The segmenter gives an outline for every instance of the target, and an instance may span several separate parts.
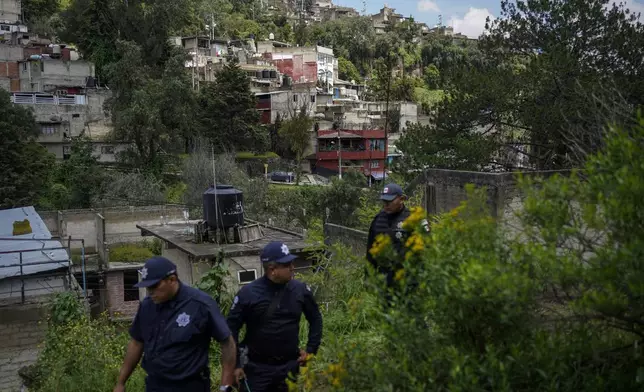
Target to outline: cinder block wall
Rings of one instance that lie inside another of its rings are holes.
[[[21,368],[35,363],[40,350],[39,346],[44,340],[46,332],[46,319],[45,312],[39,308],[34,308],[24,305],[16,305],[11,307],[3,307],[0,311],[0,353],[0,391],[7,392],[15,392],[20,391],[22,381],[18,373]]]

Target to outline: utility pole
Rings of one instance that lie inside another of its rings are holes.
[[[339,175],[339,179],[342,179],[342,169],[341,150],[341,143],[340,130],[338,127],[338,163]]]
[[[385,180],[387,174],[388,148],[388,136],[389,114],[389,106],[391,85],[392,73],[391,59],[390,58],[391,54],[388,50],[387,57],[387,62],[386,66],[387,70],[387,85],[386,92],[385,123],[384,134],[385,138],[384,143],[384,148],[385,154],[384,154],[383,177],[383,184],[387,184]]]

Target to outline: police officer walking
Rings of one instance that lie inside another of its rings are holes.
[[[244,340],[239,346],[238,364],[235,375],[242,391],[253,392],[272,392],[287,391],[286,379],[290,374],[297,375],[300,365],[304,365],[309,354],[315,354],[320,346],[322,333],[322,318],[309,286],[293,278],[294,270],[293,261],[296,257],[290,254],[288,246],[280,242],[271,242],[263,250],[260,256],[265,272],[264,276],[243,287],[234,299],[233,305],[228,316],[228,325],[237,343],[241,325],[246,324],[246,332]],[[308,343],[305,351],[299,348],[299,326],[302,312],[309,323]]]
[[[149,295],[142,301],[129,331],[131,337],[114,392],[123,392],[127,381],[143,355],[142,367],[147,372],[146,383],[146,392],[210,392],[210,376],[208,364],[208,355],[211,338],[217,340],[221,346],[222,377],[220,390],[225,391],[232,390],[236,353],[235,342],[215,300],[205,293],[182,283],[178,279],[176,266],[169,260],[163,257],[153,257],[145,262],[144,267],[140,270],[141,280],[135,287],[146,287]]]
[[[383,208],[373,219],[369,229],[367,244],[367,252],[366,256],[371,265],[379,272],[385,275],[387,288],[393,287],[394,276],[397,270],[401,268],[404,260],[404,246],[409,234],[403,227],[403,222],[410,216],[410,210],[404,205],[407,198],[402,189],[399,185],[392,183],[385,186],[381,194],[380,198],[383,203]],[[369,251],[372,247],[376,238],[380,234],[389,235],[392,245],[398,256],[395,260],[390,260],[389,265],[383,265],[374,258]],[[390,302],[391,298],[388,293],[385,298]],[[429,231],[426,220],[423,226]]]

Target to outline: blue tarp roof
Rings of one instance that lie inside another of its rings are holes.
[[[44,250],[39,250],[53,248],[62,247],[61,241],[51,239],[51,234],[42,219],[32,206],[4,210],[0,210],[0,252],[7,252],[22,251],[22,264],[49,262],[45,264],[23,266],[23,275],[27,275],[69,268],[69,257],[66,249]],[[0,279],[20,276],[20,267],[15,265],[20,265],[20,252],[15,253],[0,253]],[[13,222],[28,219],[33,233],[13,236]]]

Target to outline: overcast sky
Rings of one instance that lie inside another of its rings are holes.
[[[431,27],[436,25],[441,14],[443,19],[443,24],[454,27],[455,31],[474,38],[479,36],[484,29],[485,21],[489,15],[492,19],[500,14],[500,0],[390,0],[388,6],[394,8],[397,12],[407,16],[411,15],[418,21],[427,23]],[[333,4],[353,7],[361,13],[364,5],[363,0],[333,0]],[[385,3],[381,0],[366,0],[366,7],[367,13],[372,14],[378,13]],[[623,0],[632,11],[639,12],[644,15],[644,0]]]

